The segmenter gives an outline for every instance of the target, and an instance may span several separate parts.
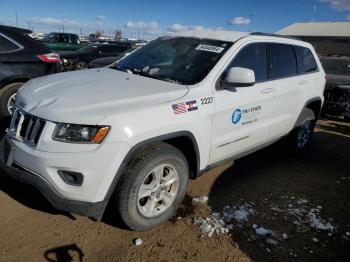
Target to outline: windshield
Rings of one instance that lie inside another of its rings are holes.
[[[162,80],[187,85],[195,84],[203,80],[229,48],[233,45],[233,43],[224,41],[193,38],[177,37],[163,37],[155,40],[127,56],[111,68]]]
[[[335,60],[323,60],[322,63],[326,74],[330,74],[341,75],[350,76],[350,59],[343,60],[337,59]]]

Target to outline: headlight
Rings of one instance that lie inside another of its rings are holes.
[[[53,139],[57,141],[69,143],[90,143],[97,144],[101,143],[109,132],[110,127],[106,126],[89,126],[70,124],[64,124],[62,123],[57,126],[54,132]]]

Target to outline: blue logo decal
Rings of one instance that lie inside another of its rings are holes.
[[[233,112],[232,119],[232,123],[234,124],[238,124],[240,121],[242,117],[242,113],[241,109],[237,109]]]

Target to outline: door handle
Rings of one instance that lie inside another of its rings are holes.
[[[272,88],[266,88],[262,90],[261,91],[262,94],[267,94],[273,92],[274,89]]]
[[[308,82],[304,81],[300,81],[299,83],[298,81],[298,85],[304,85]]]

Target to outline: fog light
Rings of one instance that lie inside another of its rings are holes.
[[[80,173],[69,171],[58,170],[57,172],[59,176],[60,176],[63,181],[69,185],[76,186],[81,186],[83,182],[84,176]]]

